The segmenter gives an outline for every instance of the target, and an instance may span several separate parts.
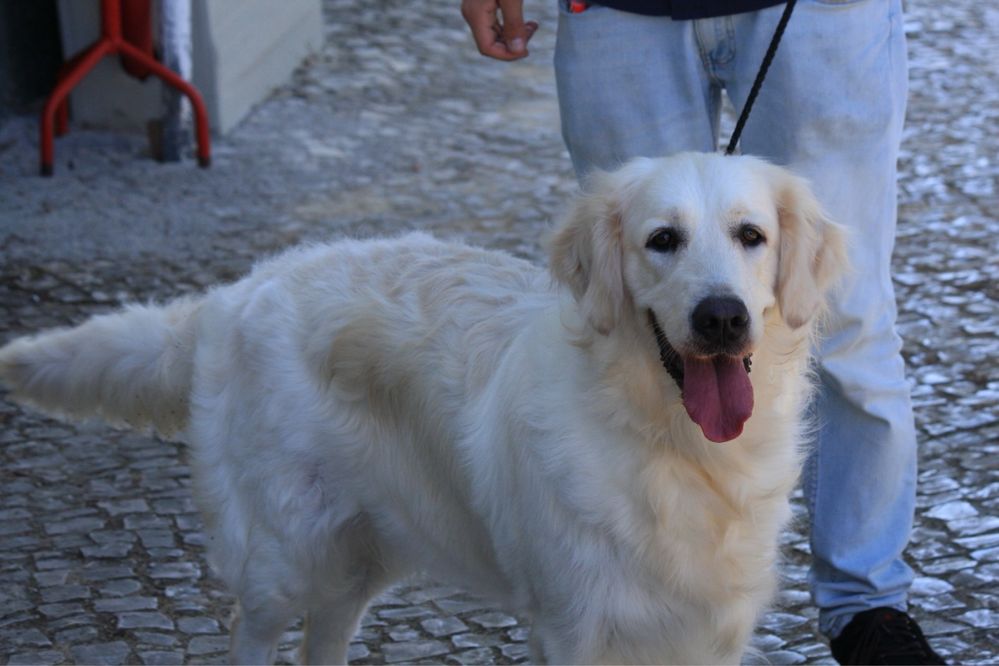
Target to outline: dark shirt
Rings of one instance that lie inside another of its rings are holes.
[[[598,4],[624,11],[653,16],[669,16],[676,20],[694,19],[736,14],[760,9],[783,3],[785,0],[595,0],[593,4]]]

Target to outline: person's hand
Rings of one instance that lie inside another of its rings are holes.
[[[479,51],[484,56],[506,61],[516,60],[528,56],[527,43],[538,27],[537,23],[533,21],[523,22],[523,0],[462,0],[461,10],[462,15],[469,26]]]

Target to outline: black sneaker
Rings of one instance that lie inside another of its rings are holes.
[[[888,607],[880,607],[858,613],[844,629],[839,636],[831,641],[831,647],[834,658],[842,665],[898,665],[945,664],[944,660],[931,648],[917,623],[907,613]]]

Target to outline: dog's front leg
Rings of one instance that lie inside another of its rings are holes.
[[[272,603],[249,610],[240,603],[237,608],[231,629],[229,661],[234,664],[274,664],[278,642],[283,631],[294,614],[294,610],[284,603]]]
[[[350,641],[356,631],[368,602],[367,595],[346,596],[327,600],[310,608],[305,619],[303,640],[299,655],[299,664],[347,664],[347,658]]]

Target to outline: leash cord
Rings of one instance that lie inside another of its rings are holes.
[[[744,127],[771,63],[775,55],[781,39],[791,16],[796,0],[788,0],[762,63],[736,125],[729,143],[725,151],[726,156],[734,153]]]

